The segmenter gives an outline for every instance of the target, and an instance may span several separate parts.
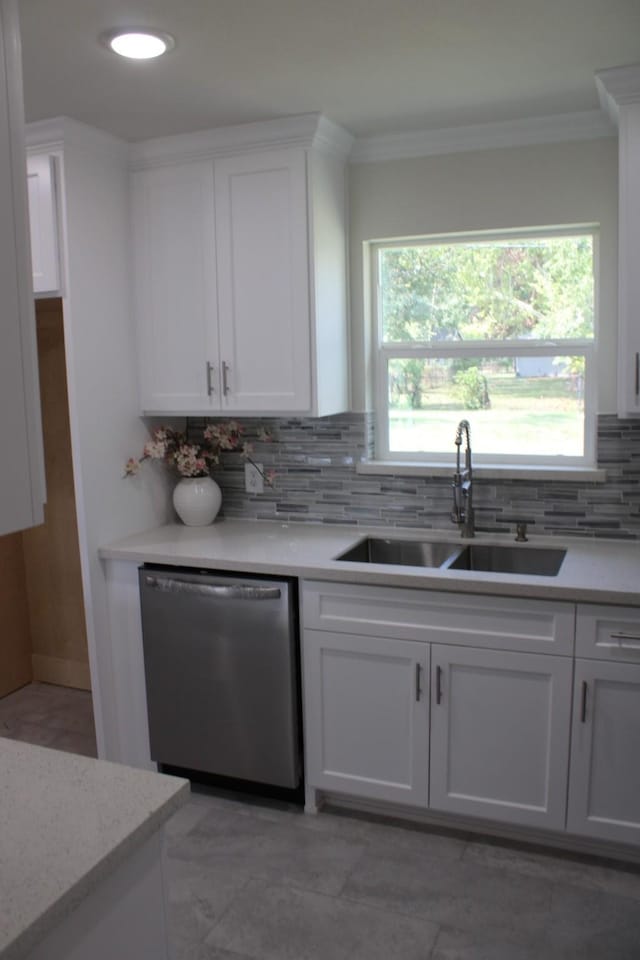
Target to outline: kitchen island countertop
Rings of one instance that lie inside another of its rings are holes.
[[[0,737],[0,959],[13,960],[24,957],[77,907],[88,894],[155,833],[188,796],[189,781],[32,745]]]
[[[449,541],[456,547],[470,542],[482,544],[513,544],[514,535],[477,534],[473,541],[462,540],[451,531],[292,523],[256,520],[224,519],[205,527],[188,527],[181,524],[171,524],[128,537],[101,549],[100,556],[106,560],[120,560],[205,568],[228,572],[284,575],[313,579],[471,593],[482,593],[640,606],[640,542],[602,539],[530,536],[530,542],[516,545],[524,550],[537,546],[564,548],[567,554],[557,576],[488,573],[472,571],[340,561],[334,558],[366,536],[396,539]]]

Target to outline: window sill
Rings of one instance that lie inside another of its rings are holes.
[[[564,466],[555,468],[547,466],[516,467],[507,465],[480,465],[473,465],[474,476],[479,479],[514,480],[542,480],[602,483],[606,482],[606,470],[601,468],[573,467]],[[432,464],[403,461],[386,461],[371,460],[358,462],[355,469],[358,474],[433,477],[450,477],[455,469],[453,464]]]

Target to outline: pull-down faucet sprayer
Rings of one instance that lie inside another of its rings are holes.
[[[452,481],[453,501],[453,509],[451,515],[452,522],[457,523],[459,527],[463,538],[471,538],[475,536],[474,517],[472,498],[472,484],[473,480],[471,454],[470,431],[470,423],[466,420],[462,420],[458,425],[455,438],[456,452],[456,470]],[[461,472],[461,448],[463,431],[466,437],[465,458],[465,468]]]

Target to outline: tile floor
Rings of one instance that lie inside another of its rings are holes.
[[[469,835],[440,832],[331,811],[310,817],[294,807],[195,789],[189,803],[169,821],[167,855],[171,910],[170,923],[177,960],[478,960],[640,960],[640,869],[588,858],[482,840]]]
[[[640,960],[640,868],[480,839],[471,835],[427,829],[332,811],[309,817],[292,805],[216,792],[194,785],[191,800],[167,823],[167,863],[170,903],[170,928],[176,960]],[[89,755],[96,755],[90,694],[44,684],[32,684],[0,700],[0,735]]]
[[[0,735],[25,742],[95,757],[97,753],[91,694],[88,692],[49,684],[34,682],[0,699]]]

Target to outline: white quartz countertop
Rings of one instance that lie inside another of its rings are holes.
[[[640,542],[593,539],[531,536],[528,543],[514,544],[514,535],[477,535],[473,541],[461,541],[454,531],[382,528],[222,519],[207,527],[189,527],[179,524],[171,524],[126,538],[101,549],[100,555],[103,559],[202,567],[221,571],[292,576],[303,578],[471,593],[487,593],[640,606]],[[539,546],[567,549],[567,554],[557,576],[533,576],[367,563],[341,562],[334,558],[367,535],[388,539],[446,540],[461,546],[468,543],[513,545],[524,550]]]
[[[189,781],[0,738],[0,958],[8,960],[24,957],[49,932],[102,880],[142,844],[188,798]]]

